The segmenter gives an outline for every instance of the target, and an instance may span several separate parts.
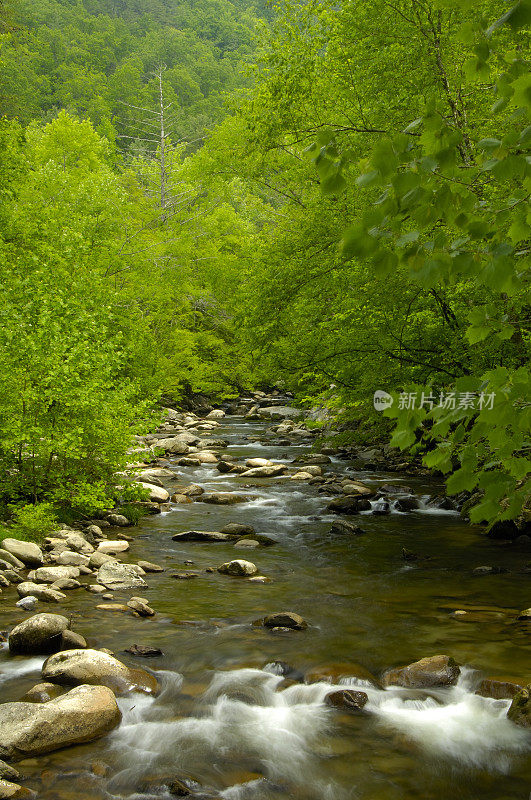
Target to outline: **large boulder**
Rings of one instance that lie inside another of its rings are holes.
[[[14,556],[26,566],[35,567],[40,567],[43,563],[43,554],[41,548],[36,544],[32,542],[23,541],[12,538],[5,538],[2,542],[2,549]]]
[[[152,484],[140,481],[140,484],[143,488],[149,491],[149,500],[153,502],[162,503],[166,502],[170,499],[170,495],[168,491],[162,487],[156,486]]]
[[[65,616],[46,613],[41,613],[28,618],[11,630],[8,639],[9,650],[13,654],[46,654],[57,652],[61,647],[61,634],[69,628],[69,621]]]
[[[124,590],[132,588],[145,587],[146,583],[141,576],[144,572],[141,568],[136,565],[123,564],[115,561],[110,561],[105,563],[98,569],[97,578],[98,584],[102,585],[111,590]]]
[[[112,691],[104,686],[91,686],[83,685],[73,689],[67,693],[46,703],[12,702],[0,705],[0,727],[2,734],[0,741],[0,757],[14,761],[50,752],[68,746],[90,741],[106,734],[120,722],[121,714]]]
[[[251,562],[241,559],[237,559],[224,563],[218,567],[218,573],[236,576],[250,577],[258,572],[256,565]]]
[[[430,656],[401,668],[392,669],[383,674],[382,681],[384,687],[395,685],[404,687],[425,688],[450,686],[456,684],[461,670],[454,659],[445,655]]]
[[[130,691],[140,691],[148,693],[156,693],[158,689],[158,683],[155,677],[143,670],[130,669],[112,655],[94,649],[74,649],[57,653],[49,657],[44,663],[42,669],[42,677],[44,681],[66,686],[86,684],[107,686],[118,694],[124,694]]]
[[[509,719],[518,725],[527,728],[531,728],[531,684],[529,684],[514,696],[510,707],[507,713]]]
[[[34,580],[38,583],[53,583],[58,580],[66,578],[78,578],[80,575],[80,569],[76,566],[70,566],[62,565],[64,566],[42,567],[35,570]]]
[[[0,800],[32,800],[33,798],[37,798],[37,794],[33,790],[20,786],[20,784],[12,782],[2,778],[0,778]]]

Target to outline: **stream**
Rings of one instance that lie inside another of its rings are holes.
[[[135,537],[123,561],[148,560],[164,566],[166,571],[145,576],[150,588],[114,594],[118,603],[140,593],[156,611],[156,617],[142,618],[96,609],[101,600],[88,592],[72,591],[61,608],[38,608],[73,615],[75,627],[96,648],[109,648],[126,664],[154,671],[163,689],[158,696],[134,694],[118,698],[123,717],[120,726],[105,738],[17,764],[41,800],[144,800],[175,797],[162,786],[173,778],[187,779],[197,789],[193,797],[239,800],[490,800],[529,798],[531,786],[531,734],[506,719],[509,702],[475,695],[482,677],[501,676],[526,685],[529,681],[529,623],[515,621],[520,609],[529,607],[529,580],[525,552],[487,539],[455,513],[422,506],[413,512],[347,517],[366,530],[361,536],[329,532],[338,516],[325,511],[332,497],[319,492],[317,486],[283,477],[251,480],[204,465],[196,468],[175,466],[175,484],[197,483],[207,491],[245,492],[248,502],[223,507],[197,502],[173,506],[170,512],[144,518],[136,528],[125,531]],[[277,445],[268,423],[226,416],[214,435],[230,442],[223,452],[231,461],[259,457],[287,464],[310,450],[311,439],[287,446]],[[444,689],[375,688],[364,676],[443,652],[462,665],[458,684]],[[218,531],[229,522],[243,522],[275,540],[275,545],[251,550],[229,543],[173,542],[172,534],[189,530]],[[0,653],[1,701],[17,700],[39,680],[43,657],[10,657],[5,647]],[[443,491],[432,479],[353,470],[347,461],[333,457],[326,469],[374,485],[406,483],[420,499]],[[369,695],[364,714],[350,714],[325,705],[330,682],[300,683],[301,675],[325,669],[341,687],[360,689]],[[259,583],[204,570],[235,558],[251,560],[271,582]],[[251,623],[271,612],[296,611],[309,623],[304,631],[273,631]],[[1,605],[0,629],[7,630],[29,615],[11,603]],[[123,652],[134,643],[161,648],[163,656],[142,660]],[[473,575],[474,567],[493,564],[508,571],[497,574]],[[172,570],[198,570],[195,579],[174,580]],[[421,555],[416,562],[405,562],[401,554],[404,547]],[[294,668],[287,679],[280,673],[279,660]],[[452,616],[455,609],[468,611],[461,618]]]

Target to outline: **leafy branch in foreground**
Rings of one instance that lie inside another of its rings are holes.
[[[356,182],[359,189],[379,190],[371,207],[344,232],[341,247],[344,257],[369,261],[377,274],[389,276],[401,268],[426,291],[463,283],[470,287],[471,306],[465,338],[470,345],[493,344],[504,366],[458,379],[450,389],[457,394],[491,398],[491,402],[481,404],[424,403],[420,409],[396,401],[386,414],[397,419],[392,445],[425,452],[424,462],[448,475],[448,492],[481,490],[470,516],[475,523],[517,518],[530,499],[529,431],[531,427],[531,379],[527,365],[529,352],[529,255],[531,251],[531,166],[530,145],[531,78],[530,63],[521,56],[522,47],[506,53],[491,37],[506,24],[525,38],[522,28],[531,20],[531,3],[523,0],[490,27],[468,25],[463,35],[475,34],[477,43],[465,69],[467,84],[488,80],[493,59],[504,69],[493,84],[497,98],[491,110],[500,133],[474,138],[474,131],[464,131],[443,103],[432,99],[423,115],[396,136],[379,139],[370,158],[363,162]],[[310,150],[326,192],[342,190],[347,157],[339,151],[332,132],[322,132],[318,144]],[[428,395],[431,387],[407,387],[408,395]],[[464,139],[471,144],[471,157],[463,158]]]

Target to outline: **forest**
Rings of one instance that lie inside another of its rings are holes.
[[[531,0],[0,0],[0,800],[517,800],[530,800],[531,690],[529,671],[531,540],[531,415],[529,270],[531,249]]]
[[[28,504],[91,505],[112,496],[112,476],[123,464],[132,431],[148,425],[160,396],[179,401],[197,391],[221,399],[279,384],[305,406],[324,408],[345,441],[375,437],[423,456],[428,467],[448,476],[448,493],[471,492],[476,499],[473,522],[513,519],[521,514],[529,493],[529,238],[529,2],[522,0],[508,9],[503,0],[473,3],[444,0],[372,0],[366,3],[283,2],[278,5],[220,0],[76,0],[8,0],[2,4],[0,52],[2,313],[0,454],[4,508]],[[397,399],[383,414],[373,406],[374,391],[384,391]]]

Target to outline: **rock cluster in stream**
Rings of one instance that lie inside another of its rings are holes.
[[[138,438],[128,468],[118,476],[121,482],[138,482],[148,493],[148,499],[139,504],[149,513],[171,510],[171,503],[230,506],[246,502],[267,481],[302,482],[323,496],[323,511],[337,515],[330,533],[353,538],[364,533],[364,529],[348,518],[363,512],[388,515],[392,508],[405,514],[417,510],[420,502],[410,489],[401,485],[371,486],[331,470],[331,452],[307,453],[288,465],[261,458],[230,459],[226,440],[215,437],[225,412],[216,408],[204,418],[166,408],[164,421],[154,434]],[[103,736],[119,724],[121,717],[115,697],[134,691],[155,694],[160,690],[156,677],[147,670],[128,666],[109,652],[91,646],[66,615],[42,612],[26,618],[9,631],[8,646],[11,655],[46,655],[39,682],[18,701],[0,704],[0,758],[14,762]],[[4,601],[11,597],[24,612],[65,604],[71,592],[86,591],[94,596],[95,606],[103,613],[127,614],[148,619],[157,613],[143,594],[150,576],[164,571],[164,566],[144,560],[133,561],[134,539],[126,531],[130,524],[118,507],[76,529],[66,526],[45,538],[41,546],[6,536],[0,544],[0,590]],[[362,667],[354,664],[314,669],[305,676],[281,662],[275,662],[286,681],[327,682],[333,685],[325,700],[331,712],[366,714],[367,693],[351,687],[337,687],[342,677],[355,677],[374,687],[398,686],[423,689],[456,685],[461,669],[450,656],[437,655],[387,670],[379,680]],[[271,578],[260,574],[260,548],[275,545],[274,539],[243,523],[230,522],[218,530],[185,530],[171,536],[174,542],[199,543],[230,544],[237,550],[252,551],[252,561],[236,556],[203,570],[177,570],[170,576],[183,581],[208,575],[222,582],[264,583]],[[285,404],[286,400],[257,393],[227,410],[252,419],[266,419],[272,424],[268,431],[276,443],[310,442],[314,435],[305,425],[302,412]],[[513,700],[507,716],[520,726],[531,727],[530,686],[492,678],[483,680],[477,691],[483,696]],[[292,610],[271,610],[253,624],[266,635],[312,636],[311,622]],[[199,484],[181,484],[179,466],[215,468],[220,474],[240,477],[242,492],[207,491]],[[364,469],[384,466],[387,471],[400,471],[396,453],[384,447],[356,453]],[[32,797],[32,793],[20,787],[18,772],[0,761],[0,797]],[[135,658],[162,657],[160,648],[135,643],[125,651]],[[432,499],[432,507],[455,510],[455,501],[440,497]],[[176,797],[190,794],[188,784],[173,780]],[[113,591],[130,593],[124,602],[113,602]],[[517,617],[524,623],[531,618],[529,608]],[[419,556],[406,552],[403,559],[414,560]],[[415,473],[407,463],[403,468]]]

